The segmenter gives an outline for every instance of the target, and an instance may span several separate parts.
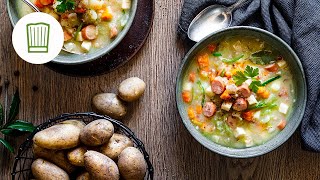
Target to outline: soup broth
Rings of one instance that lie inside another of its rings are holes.
[[[284,129],[289,118],[291,109],[294,103],[295,92],[293,88],[292,75],[287,65],[285,58],[270,45],[259,39],[249,36],[245,37],[233,36],[224,39],[218,43],[212,43],[198,53],[189,66],[183,79],[181,95],[185,105],[185,109],[191,122],[198,131],[202,133],[205,137],[214,142],[228,147],[237,148],[242,148],[256,146],[264,143]]]

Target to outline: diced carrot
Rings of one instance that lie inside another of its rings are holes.
[[[199,55],[197,59],[199,67],[201,68],[199,69],[204,69],[209,67],[209,55],[206,53],[202,55]]]
[[[216,50],[217,46],[216,44],[209,44],[211,45],[207,45],[209,46],[207,47],[210,52],[214,52]]]
[[[40,3],[45,6],[53,3],[54,0],[40,0]]]
[[[195,82],[196,76],[197,75],[193,72],[192,71],[189,75],[189,81],[194,82]]]
[[[252,111],[247,111],[245,112],[244,112],[241,114],[242,118],[243,118],[248,121],[252,122],[253,120],[253,116],[254,112]]]
[[[81,13],[82,14],[86,12],[86,9],[85,8],[77,7],[75,10],[76,13]]]
[[[202,114],[202,106],[201,105],[197,105],[196,108],[196,113],[198,114]]]
[[[268,90],[267,91],[265,87],[259,87],[258,92],[257,90],[257,95],[264,99],[266,99],[270,96],[270,92]]]
[[[283,130],[285,128],[286,124],[286,120],[284,119],[283,118],[277,126],[280,130]]]
[[[232,98],[229,93],[225,90],[220,96],[221,99],[226,100],[230,100]]]
[[[191,107],[189,107],[187,111],[188,112],[188,116],[191,120],[195,118],[196,116],[194,109]]]
[[[64,32],[64,41],[70,41],[68,40],[72,39],[72,37],[65,29]]]
[[[192,95],[190,91],[186,91],[182,92],[182,97],[184,102],[189,103],[192,101]]]
[[[216,76],[215,77],[215,73],[211,72],[210,72],[208,76],[211,82],[212,81],[214,80]]]
[[[37,0],[33,3],[39,8],[43,8],[44,6],[45,5],[41,4],[40,0]]]
[[[113,17],[111,10],[108,8],[107,7],[103,13],[102,12],[101,19],[106,21],[110,21]]]

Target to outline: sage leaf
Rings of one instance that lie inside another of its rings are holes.
[[[23,132],[33,132],[35,128],[33,124],[31,123],[19,120],[16,120],[16,121],[12,123],[7,126],[8,129],[12,129],[17,130]]]
[[[13,98],[10,108],[9,114],[9,118],[7,122],[7,124],[12,122],[17,115],[19,111],[20,99],[19,93],[17,89],[16,91]]]
[[[14,153],[14,149],[13,148],[5,139],[1,138],[0,137],[0,142],[12,153]]]
[[[256,52],[252,54],[250,59],[253,63],[261,65],[269,64],[273,61],[274,61],[276,57],[272,52],[273,51],[266,50],[262,50],[257,52]]]

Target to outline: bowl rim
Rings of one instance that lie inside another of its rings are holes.
[[[93,53],[83,54],[77,55],[79,54],[74,54],[74,56],[78,56],[80,58],[77,58],[71,61],[69,60],[63,60],[63,58],[57,58],[60,56],[58,56],[51,61],[50,62],[67,65],[75,65],[88,63],[102,57],[112,51],[123,39],[126,36],[130,29],[132,25],[135,18],[138,4],[138,0],[132,0],[129,19],[128,20],[125,26],[121,31],[119,35],[109,44],[99,49]],[[6,0],[7,13],[9,17],[11,23],[13,27],[14,27],[16,23],[13,18],[12,13],[13,11],[9,5],[14,3],[10,2],[12,0]],[[72,54],[67,52],[66,52],[68,54]],[[63,52],[62,50],[60,53]],[[91,55],[94,54],[96,55]]]
[[[230,27],[216,31],[207,36],[193,46],[187,53],[184,57],[179,67],[177,76],[176,81],[176,93],[175,91],[176,99],[176,103],[179,114],[182,121],[185,127],[196,141],[202,145],[209,150],[224,156],[234,158],[248,158],[260,156],[268,153],[274,150],[279,147],[289,139],[293,134],[299,126],[303,118],[305,111],[307,99],[307,86],[305,74],[302,64],[299,58],[289,45],[279,37],[263,29],[255,27],[247,26],[237,26],[233,27]],[[298,105],[297,109],[301,110],[295,121],[291,120],[288,124],[295,122],[290,129],[286,131],[286,134],[283,134],[284,130],[280,132],[270,139],[264,143],[256,146],[245,148],[232,148],[221,145],[210,140],[203,136],[199,131],[194,128],[189,119],[184,119],[183,116],[185,110],[182,106],[180,95],[180,78],[182,81],[183,74],[183,70],[188,67],[185,65],[192,59],[190,56],[198,47],[214,36],[219,36],[219,34],[224,33],[230,31],[237,31],[239,30],[245,30],[254,31],[260,34],[263,34],[278,42],[282,46],[289,51],[297,65],[301,73],[303,82],[300,83],[303,84],[302,90],[304,95],[302,104]],[[280,134],[284,136],[279,140],[277,139]]]

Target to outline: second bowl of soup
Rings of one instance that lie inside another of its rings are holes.
[[[109,52],[120,43],[127,33],[133,21],[137,6],[137,0],[57,0],[31,0],[41,11],[50,15],[57,19],[64,31],[64,47],[69,53],[62,51],[52,62],[67,64],[77,64],[89,62],[104,55]],[[7,1],[9,15],[13,25],[15,25],[18,20],[25,15],[33,12],[29,7],[20,0]]]
[[[303,69],[298,58],[289,46],[279,38],[268,32],[257,28],[245,27],[235,27],[226,29],[213,34],[193,47],[186,56],[178,75],[176,93],[178,109],[185,125],[192,135],[202,144],[211,150],[230,157],[250,157],[260,155],[268,152],[279,146],[289,138],[298,126],[302,118],[306,102],[306,86]]]

